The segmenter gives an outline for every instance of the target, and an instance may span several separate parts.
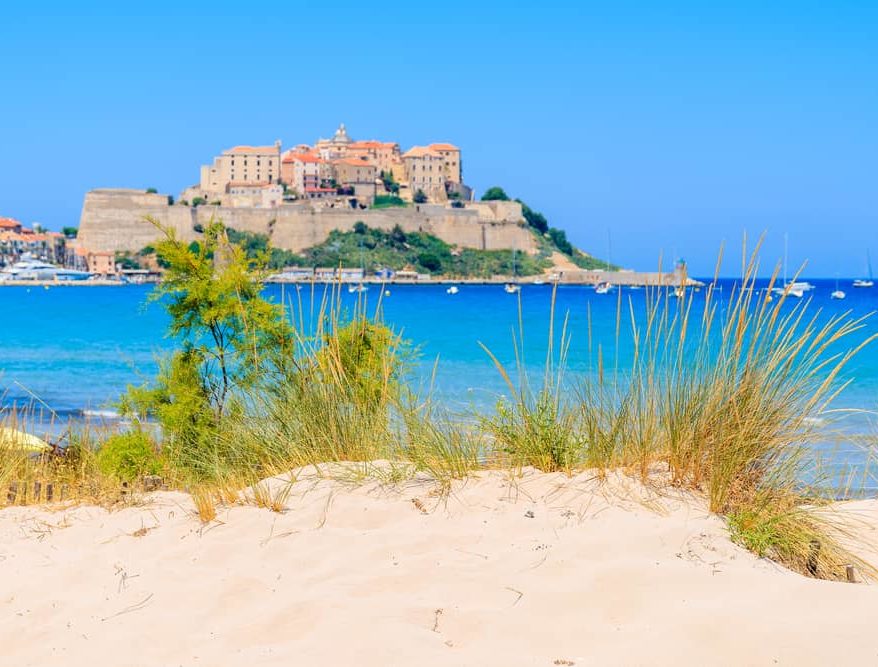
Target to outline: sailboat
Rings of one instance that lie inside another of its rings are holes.
[[[504,291],[509,294],[514,294],[520,292],[520,286],[514,282],[510,282],[505,284]],[[513,280],[517,279],[517,267],[516,265],[517,249],[513,247],[512,256],[512,264]]]
[[[839,281],[837,275],[836,280],[835,290],[831,294],[831,298],[835,300],[841,300],[846,298],[846,293],[839,288]]]
[[[788,251],[788,234],[784,233],[784,256],[783,275],[784,273],[783,287],[777,287],[772,290],[777,294],[791,296],[798,298],[802,298],[805,292],[814,288],[813,285],[805,281],[798,281],[788,282],[787,277]]]
[[[596,294],[608,294],[613,288],[612,284],[608,281],[601,281],[595,285],[594,289]],[[608,247],[607,258],[606,271],[609,272],[610,268],[611,242],[609,229],[607,232],[607,243]]]
[[[853,283],[853,287],[858,288],[870,288],[874,286],[872,270],[869,252],[868,249],[866,254],[867,260],[867,270],[869,277],[868,279],[856,279]]]

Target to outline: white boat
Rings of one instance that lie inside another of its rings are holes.
[[[353,294],[354,293],[364,293],[368,291],[368,287],[363,284],[358,284],[354,285],[348,285],[348,292]]]
[[[446,293],[450,295],[458,294],[459,290],[459,289],[456,285],[452,285],[446,289]]]
[[[20,261],[0,271],[2,278],[8,280],[46,280],[69,281],[87,280],[91,277],[90,273],[56,266],[50,263],[37,259],[33,259],[31,255],[24,253]]]
[[[776,287],[772,290],[775,294],[787,296],[792,296],[798,298],[802,298],[805,292],[814,288],[814,286],[804,281],[798,281],[788,282],[787,277],[788,249],[788,234],[784,233],[784,240],[783,286]]]
[[[869,252],[867,249],[866,261],[867,265],[866,267],[869,278],[867,279],[857,279],[853,281],[853,287],[858,288],[872,288],[874,284],[871,263]]]
[[[605,282],[600,282],[595,285],[594,290],[596,294],[607,294],[611,291],[613,286],[609,282],[603,281]]]
[[[520,292],[520,286],[516,284],[512,283],[507,283],[504,287],[505,292],[510,294],[514,294]]]
[[[777,287],[772,290],[775,294],[788,296],[792,296],[798,298],[802,298],[804,294],[804,290],[795,287],[796,283],[790,283],[783,287]]]
[[[844,291],[840,290],[838,276],[836,280],[835,290],[831,294],[831,299],[838,300],[842,300],[846,298],[846,295]]]

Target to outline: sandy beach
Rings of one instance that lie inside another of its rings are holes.
[[[280,513],[248,505],[221,508],[216,521],[202,526],[188,495],[176,492],[153,493],[142,505],[111,512],[96,507],[56,508],[14,507],[0,511],[0,642],[6,665],[420,665],[792,664],[875,663],[878,646],[871,624],[878,613],[878,587],[819,581],[792,574],[733,545],[723,523],[689,495],[660,496],[619,475],[602,484],[586,473],[573,477],[527,472],[518,480],[495,471],[458,483],[446,499],[437,495],[434,483],[418,479],[391,485],[370,482],[356,485],[321,478],[300,470]],[[878,503],[871,501],[849,505],[869,538],[878,524]],[[276,495],[290,485],[281,477],[267,481]]]

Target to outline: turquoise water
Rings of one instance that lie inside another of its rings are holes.
[[[164,335],[167,321],[160,303],[147,303],[150,286],[119,287],[5,287],[0,290],[0,387],[5,405],[28,402],[35,397],[61,415],[108,409],[129,383],[141,383],[155,372],[158,358],[173,345]],[[390,295],[382,299],[385,319],[418,347],[420,362],[416,368],[416,382],[429,383],[436,360],[435,392],[452,405],[492,405],[506,387],[480,342],[507,364],[514,365],[513,335],[519,331],[519,298],[505,293],[502,286],[461,286],[458,295],[447,295],[445,285],[392,285]],[[630,360],[632,349],[625,315],[619,350],[614,349],[618,297],[597,295],[590,287],[562,286],[557,291],[556,311],[559,324],[566,314],[571,338],[569,365],[572,374],[593,367],[598,344],[611,364],[618,358],[621,368]],[[525,364],[537,374],[545,359],[552,287],[524,285],[520,294]],[[839,407],[874,409],[878,403],[878,345],[871,345],[846,370],[851,383],[837,402]],[[878,309],[878,289],[846,289],[849,298],[843,301],[830,300],[835,281],[816,281],[809,312],[821,310],[823,318],[849,310],[857,317]],[[312,291],[268,286],[268,296],[301,306],[308,317]],[[643,309],[646,290],[624,290],[622,303],[626,312],[630,302],[636,313]],[[731,296],[733,281],[721,281],[720,306]],[[376,303],[381,291],[374,285],[365,296],[370,309]],[[878,330],[878,320],[870,322],[852,341]],[[347,307],[353,307],[358,296],[345,293],[341,296]],[[695,314],[703,303],[703,294],[692,296]],[[322,288],[317,288],[316,301],[323,297]]]

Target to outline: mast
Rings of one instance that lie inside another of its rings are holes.
[[[786,286],[788,281],[787,278],[788,246],[788,233],[785,232],[784,237],[784,261],[783,272],[784,286]]]

